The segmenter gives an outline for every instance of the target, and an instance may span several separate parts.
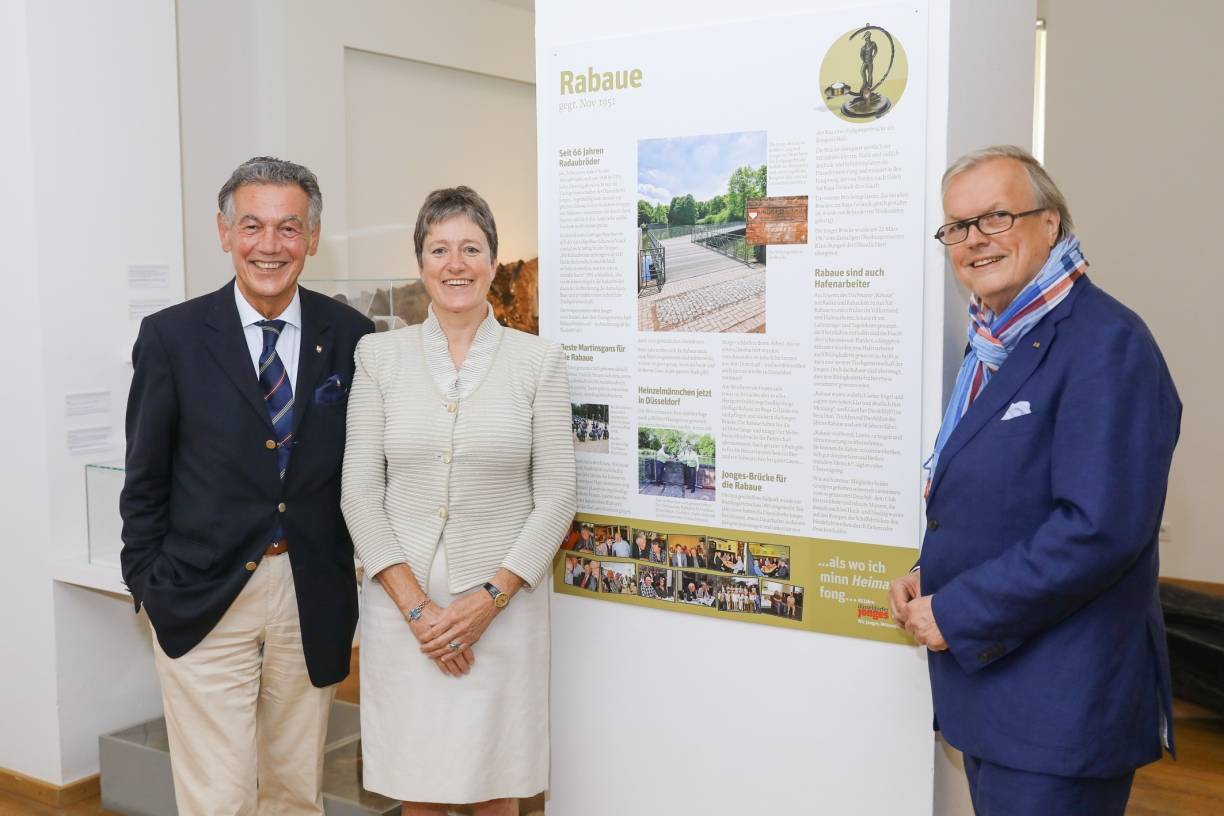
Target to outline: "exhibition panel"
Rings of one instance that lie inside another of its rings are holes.
[[[1031,43],[1031,8],[938,2],[783,2],[750,11],[733,2],[601,3],[536,2],[541,333],[562,343],[569,366],[580,509],[555,568],[553,707],[560,711],[584,710],[592,699],[614,705],[644,687],[656,689],[665,709],[648,722],[652,750],[674,757],[669,773],[591,801],[584,784],[582,732],[554,722],[553,805],[563,812],[734,810],[808,802],[830,812],[932,812],[935,756],[924,652],[897,630],[888,610],[887,581],[912,567],[924,526],[922,464],[942,407],[944,256],[929,236],[940,223],[939,178],[955,140],[977,141],[994,128],[1019,143],[1032,131],[998,100],[967,115],[948,99],[953,65],[978,67],[978,44],[993,39]],[[760,749],[729,752],[723,734],[738,727],[710,718],[735,710],[751,718]],[[630,756],[640,749],[640,728],[603,732],[600,750]],[[1004,87],[1031,80],[1026,65],[994,66]],[[674,777],[706,779],[700,786],[668,785]],[[768,790],[735,780],[770,779]]]

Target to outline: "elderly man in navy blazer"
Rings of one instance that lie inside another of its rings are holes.
[[[261,156],[240,165],[220,191],[217,224],[222,249],[231,255],[236,277],[219,290],[164,310],[143,320],[133,352],[134,375],[128,401],[126,479],[120,502],[123,521],[122,572],[138,610],[143,604],[155,633],[155,661],[161,682],[179,814],[322,813],[322,752],[334,687],[348,673],[357,609],[352,544],[338,507],[347,400],[357,339],[373,330],[372,322],[347,306],[296,285],[306,260],[318,248],[322,200],[315,175],[301,165]]]
[[[968,348],[932,456],[927,498],[927,530],[917,567],[890,585],[892,615],[927,648],[936,724],[950,744],[963,751],[975,811],[984,815],[1101,816],[1124,813],[1135,769],[1173,750],[1169,664],[1158,592],[1158,536],[1173,450],[1179,433],[1181,405],[1160,351],[1141,318],[1091,283],[1064,198],[1041,166],[1022,149],[1004,146],[972,153],[953,164],[944,176],[943,201],[946,221],[935,236],[946,245],[954,273],[971,293]]]

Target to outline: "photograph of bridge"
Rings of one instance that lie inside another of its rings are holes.
[[[732,332],[765,332],[766,274],[766,247],[749,245],[745,239],[745,207],[748,199],[766,196],[767,168],[767,141],[765,132],[733,133],[639,140],[638,147],[638,224],[641,239],[636,257],[638,294],[638,327],[640,331]]]

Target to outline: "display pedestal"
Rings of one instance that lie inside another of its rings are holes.
[[[175,816],[176,810],[165,719],[158,718],[133,727],[102,736],[99,741],[100,748],[102,805],[107,810],[137,816]],[[323,797],[326,816],[389,816],[399,812],[401,805],[399,801],[365,791],[361,786],[360,733],[359,709],[355,704],[337,701],[332,704],[325,747]]]

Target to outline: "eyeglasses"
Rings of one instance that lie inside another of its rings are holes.
[[[952,222],[941,226],[933,236],[945,245],[954,245],[966,241],[971,227],[976,226],[982,235],[991,235],[1001,233],[1011,229],[1017,219],[1045,211],[1049,208],[1042,207],[1016,214],[1006,211],[996,211],[968,219]]]

